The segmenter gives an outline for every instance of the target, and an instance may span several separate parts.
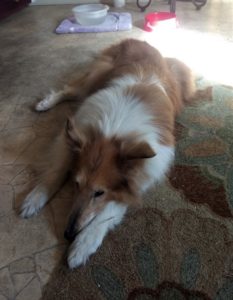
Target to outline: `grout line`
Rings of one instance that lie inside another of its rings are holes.
[[[65,246],[68,244],[64,241],[63,243],[59,243],[50,247],[37,252],[32,253],[35,255],[36,255],[40,254],[48,250],[53,250],[51,249],[57,248],[61,246]]]
[[[0,213],[0,218],[4,217],[14,210],[14,203],[15,197],[15,193],[14,189],[11,184],[7,183],[9,184],[0,184],[0,186],[6,186],[10,187],[11,190],[13,195],[12,204],[11,210],[7,211],[9,212],[4,212]]]
[[[11,272],[10,273],[9,264],[7,268],[9,273],[9,274],[13,288],[14,299],[16,296],[16,294],[15,287]]]
[[[15,294],[15,297],[17,297],[23,290],[29,286],[32,281],[36,278],[36,273],[35,276],[22,288],[19,292]]]
[[[44,248],[44,249],[37,252],[35,252],[31,253],[32,256],[23,256],[16,260],[14,260],[10,262],[6,265],[3,265],[1,268],[0,266],[0,271],[5,268],[8,268],[11,263],[12,265],[12,263],[20,260],[26,258],[31,258],[36,255],[44,252],[48,250],[54,249],[54,248],[67,245],[68,244],[64,241],[63,243],[59,243],[55,245],[51,246],[47,248]]]
[[[12,184],[12,181],[19,175],[27,168],[27,165],[25,164],[19,164],[19,166],[22,166],[22,169],[20,168],[19,172],[12,177],[9,182],[9,184]],[[10,166],[14,167],[14,164],[10,164]]]
[[[35,132],[33,132],[34,136],[32,139],[32,141],[29,141],[31,142],[27,144],[24,148],[18,155],[12,163],[13,165],[17,163],[16,162],[19,158],[20,157],[22,156],[31,145],[33,145],[33,142],[34,144],[37,138]]]

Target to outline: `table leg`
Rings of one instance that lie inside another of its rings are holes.
[[[170,8],[170,12],[175,13],[176,9],[176,0],[169,0]]]

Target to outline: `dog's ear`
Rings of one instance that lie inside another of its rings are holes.
[[[68,118],[66,122],[65,131],[68,145],[70,146],[72,150],[76,152],[80,151],[83,147],[84,143],[84,137],[82,133],[76,128],[74,120],[72,118]]]
[[[148,143],[143,141],[139,142],[131,141],[126,141],[122,143],[121,155],[126,159],[128,160],[139,159],[146,159],[154,157],[156,154],[155,152]]]

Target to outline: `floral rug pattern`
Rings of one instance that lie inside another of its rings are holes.
[[[167,180],[164,184],[154,187],[145,197],[145,207],[140,210],[130,212],[123,224],[108,235],[98,253],[92,257],[86,266],[73,271],[68,270],[64,260],[54,273],[49,284],[45,287],[43,299],[97,299],[116,300],[185,299],[194,300],[203,299],[228,300],[233,299],[233,91],[230,87],[214,86],[213,91],[213,101],[208,103],[204,101],[193,107],[187,107],[177,120],[177,143],[176,160]]]

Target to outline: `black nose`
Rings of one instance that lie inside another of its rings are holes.
[[[77,234],[76,225],[77,216],[75,215],[71,215],[69,219],[69,221],[66,229],[64,233],[64,238],[71,242],[74,240]]]
[[[70,242],[73,242],[75,238],[76,234],[74,231],[70,231],[66,229],[64,233],[64,238]]]

